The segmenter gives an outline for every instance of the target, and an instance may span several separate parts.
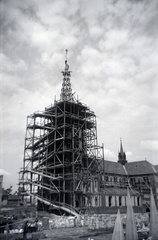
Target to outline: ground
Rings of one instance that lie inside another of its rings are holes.
[[[103,231],[88,231],[86,227],[75,227],[73,228],[63,228],[59,229],[45,230],[40,232],[32,233],[28,233],[27,235],[27,239],[30,240],[54,240],[97,240],[111,240],[112,233]],[[1,234],[0,239],[3,240],[7,240],[5,239],[12,240],[21,240],[22,238],[22,234],[8,234],[10,235],[3,234],[3,237]]]
[[[88,238],[96,240],[102,240],[106,239],[107,240],[111,240],[112,233],[106,231],[100,230],[92,231],[88,231],[86,227],[80,227],[76,228],[77,227],[73,228],[69,228],[59,229],[54,229],[50,231],[44,231],[48,237],[49,238],[55,240],[53,239],[61,240],[59,239],[70,240],[76,240],[80,239],[87,240]]]

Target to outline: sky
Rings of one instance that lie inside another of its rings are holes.
[[[4,175],[4,187],[13,186],[16,190],[18,182],[18,173],[23,164],[24,144],[27,116],[54,103],[54,98],[59,99],[62,82],[62,76],[61,72],[64,68],[65,54],[65,49],[68,49],[68,63],[72,72],[71,77],[72,89],[76,96],[97,115],[97,132],[99,145],[104,144],[104,156],[106,160],[117,161],[121,137],[128,162],[146,160],[153,164],[158,164],[158,26],[158,0],[152,0],[36,0],[13,0],[0,0],[0,6],[0,82],[0,174]]]

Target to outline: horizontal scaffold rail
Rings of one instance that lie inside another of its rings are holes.
[[[57,176],[59,177],[52,176],[48,174],[46,174],[42,172],[38,171],[38,172],[31,169],[28,170],[28,171],[41,176],[46,177],[51,179],[56,180],[63,178],[62,176]]]
[[[51,127],[46,125],[42,125],[32,124],[33,125],[28,125],[27,128],[30,129],[41,129],[44,130],[42,129],[50,130],[54,127]]]
[[[55,113],[53,116],[53,114],[49,114],[44,111],[42,112],[36,112],[29,116],[29,117],[34,118],[39,117],[43,117],[47,118],[48,116],[48,118],[55,117]]]

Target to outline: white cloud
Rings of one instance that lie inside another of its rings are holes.
[[[111,160],[116,161],[116,159],[117,161],[116,156],[114,152],[110,150],[105,148],[104,151],[104,158],[107,160]]]
[[[1,1],[2,7],[2,31],[1,38],[2,42],[1,67],[1,121],[1,136],[2,140],[1,157],[5,169],[9,172],[16,172],[11,175],[15,185],[17,179],[16,175],[23,160],[23,145],[24,141],[26,116],[38,110],[42,110],[54,101],[54,94],[59,98],[62,81],[61,71],[64,67],[65,49],[69,48],[68,61],[72,75],[71,81],[73,92],[96,113],[98,124],[98,142],[103,142],[105,147],[105,158],[116,161],[120,136],[128,150],[127,155],[129,159],[149,159],[156,162],[156,152],[152,155],[149,149],[158,149],[154,139],[158,139],[158,134],[156,130],[158,126],[158,114],[157,110],[158,104],[158,74],[157,70],[158,60],[157,54],[158,48],[157,9],[157,1],[131,1],[127,0],[117,1],[92,0],[90,5],[89,0],[81,1],[46,0],[16,1]],[[5,181],[9,182],[7,176]]]
[[[7,72],[11,74],[15,72],[24,71],[27,69],[26,63],[21,59],[16,59],[14,63],[12,60],[2,53],[0,53],[0,55],[1,71]]]
[[[89,31],[90,35],[94,38],[92,39],[97,39],[102,36],[104,32],[103,28],[97,25],[93,25],[95,26],[90,26]]]
[[[158,140],[144,140],[146,141],[142,141],[140,144],[141,148],[143,149],[152,151],[157,150],[158,152]]]
[[[128,151],[126,152],[125,152],[127,157],[127,161],[129,157],[130,158],[132,156],[132,152]]]
[[[9,176],[11,173],[2,169],[0,169],[0,175],[2,175]]]

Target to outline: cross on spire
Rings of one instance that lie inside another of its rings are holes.
[[[66,51],[66,55],[65,59],[67,60],[68,50],[66,48],[65,53]]]

